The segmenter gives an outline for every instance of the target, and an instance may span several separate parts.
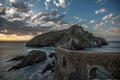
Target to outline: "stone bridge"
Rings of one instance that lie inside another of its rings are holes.
[[[55,69],[56,69],[55,73],[55,77],[56,79],[54,80],[94,80],[92,79],[97,80],[120,80],[120,52],[93,52],[87,51],[89,52],[83,51],[76,51],[65,49],[58,47],[60,48],[56,48],[55,52],[57,59],[55,63]]]

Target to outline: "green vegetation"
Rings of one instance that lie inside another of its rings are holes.
[[[39,47],[54,46],[58,46],[63,45],[67,47],[67,48],[69,47],[71,49],[82,49],[88,47],[99,46],[103,45],[104,42],[104,45],[108,43],[102,38],[99,38],[92,35],[94,34],[87,32],[89,31],[85,31],[82,26],[73,25],[73,26],[70,27],[70,28],[62,30],[56,31],[52,31],[39,35],[35,37],[29,41],[27,42],[27,46],[34,47]],[[97,43],[99,44],[94,44]],[[69,45],[66,45],[67,44]]]

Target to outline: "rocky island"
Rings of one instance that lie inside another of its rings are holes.
[[[51,46],[55,47],[59,46],[64,45],[64,47],[72,50],[83,50],[84,48],[93,47],[99,47],[104,45],[108,45],[108,44],[106,40],[102,38],[94,36],[93,34],[88,32],[89,31],[85,31],[82,27],[82,26],[73,25],[73,26],[70,27],[70,28],[63,30],[56,31],[52,31],[39,35],[35,37],[29,41],[27,42],[26,46],[31,47],[49,47],[47,46],[51,47]]]

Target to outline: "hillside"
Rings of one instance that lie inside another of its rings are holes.
[[[51,31],[34,37],[34,38],[27,42],[26,46],[31,47],[45,47],[49,46],[52,47],[56,47],[62,45],[66,48],[71,49],[73,50],[74,48],[75,50],[78,49],[80,50],[88,47],[99,47],[103,45],[107,45],[108,44],[105,39],[98,37],[94,36],[93,34],[88,32],[89,31],[85,31],[82,27],[82,26],[73,25],[73,26],[70,27],[70,28],[63,30],[55,31]]]

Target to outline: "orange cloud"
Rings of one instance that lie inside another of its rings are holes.
[[[114,27],[116,28],[112,28],[111,30],[108,31],[111,32],[120,32],[120,28],[118,27]]]

